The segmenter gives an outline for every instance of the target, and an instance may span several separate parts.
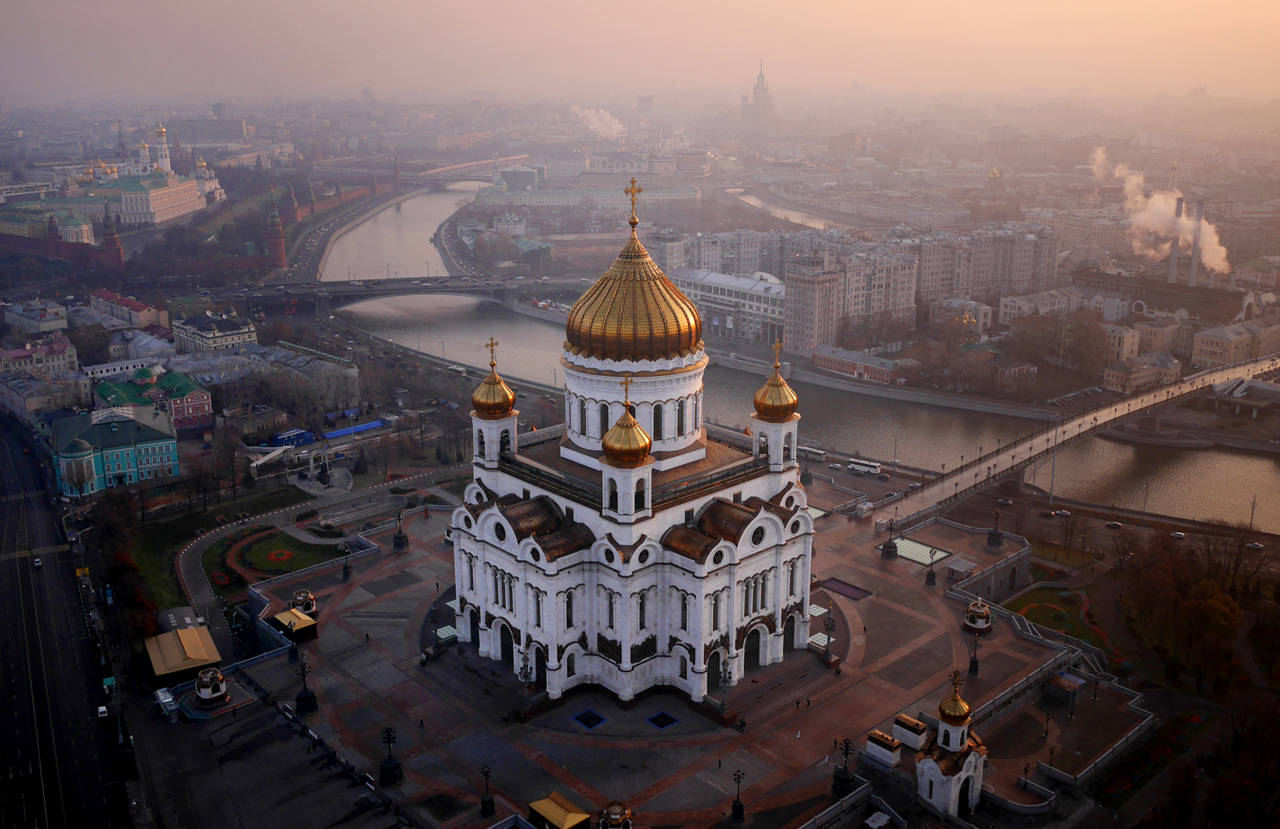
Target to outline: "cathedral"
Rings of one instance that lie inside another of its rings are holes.
[[[625,702],[655,685],[679,689],[695,701],[808,643],[812,523],[796,460],[798,399],[775,365],[773,373],[755,395],[749,437],[724,434],[717,440],[704,425],[703,376],[708,364],[699,312],[654,262],[636,234],[636,185],[631,180],[630,236],[613,264],[578,300],[569,313],[561,365],[564,382],[564,424],[521,434],[515,395],[497,372],[496,342],[490,338],[490,371],[473,394],[473,479],[451,517],[459,639],[556,699],[576,685],[600,685]]]

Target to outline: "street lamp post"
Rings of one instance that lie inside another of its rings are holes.
[[[489,781],[491,774],[491,768],[486,765],[481,768],[480,773],[484,780],[484,791],[481,803],[481,816],[486,817],[494,816],[496,810],[493,798],[490,793],[489,788]]]
[[[824,628],[826,636],[825,647],[825,660],[829,666],[831,660],[831,648],[832,636],[835,630],[836,625],[833,614],[833,606],[831,601],[829,600],[827,613],[824,620]]]
[[[382,730],[381,739],[387,750],[387,755],[381,763],[379,784],[384,787],[393,786],[403,781],[403,773],[400,762],[392,755],[392,748],[397,739],[397,733],[394,728],[384,726]]]
[[[833,793],[838,799],[853,791],[853,776],[849,765],[850,755],[854,750],[854,744],[848,737],[838,744],[838,749],[843,756],[844,760],[843,764],[836,767],[833,773]]]
[[[735,799],[732,806],[732,822],[737,823],[741,823],[745,822],[745,807],[740,798],[741,784],[746,775],[739,769],[733,773],[733,778],[736,786]]]

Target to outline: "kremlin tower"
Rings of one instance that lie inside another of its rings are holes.
[[[122,269],[124,265],[124,259],[122,247],[115,227],[115,223],[111,214],[109,201],[104,198],[103,232],[100,244],[100,263],[115,269]]]
[[[287,266],[287,255],[284,231],[273,193],[271,201],[271,206],[267,216],[265,238],[268,258],[273,268],[283,268]]]

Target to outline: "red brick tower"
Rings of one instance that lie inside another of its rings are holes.
[[[270,209],[267,215],[265,240],[269,259],[273,268],[283,268],[287,266],[287,257],[284,231],[280,216],[273,195]]]
[[[109,202],[104,199],[103,233],[100,245],[99,262],[105,266],[115,269],[123,269],[124,263],[123,251],[110,210]]]

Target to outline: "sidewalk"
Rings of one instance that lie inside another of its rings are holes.
[[[324,543],[325,539],[317,539],[297,529],[291,517],[300,511],[325,508],[339,504],[387,496],[390,487],[418,483],[436,493],[435,483],[439,476],[452,474],[452,470],[435,470],[395,481],[382,482],[361,490],[335,492],[308,502],[261,514],[214,529],[194,539],[179,551],[174,562],[182,590],[197,613],[206,619],[211,634],[219,648],[230,647],[233,638],[226,629],[218,598],[203,567],[201,554],[214,542],[253,524],[264,524],[276,527],[310,543]],[[335,544],[342,539],[334,539]]]

